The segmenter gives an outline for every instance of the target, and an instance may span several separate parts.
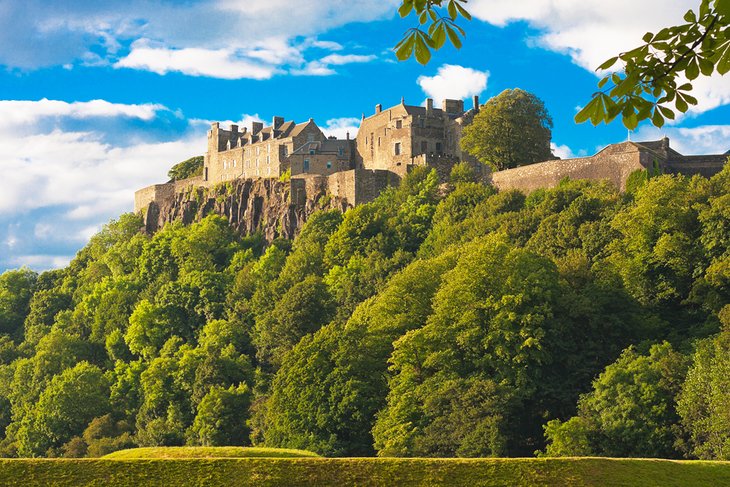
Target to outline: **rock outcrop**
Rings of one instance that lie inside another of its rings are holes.
[[[330,209],[346,210],[348,206],[346,200],[328,195],[323,190],[322,194],[309,196],[305,204],[293,204],[291,197],[291,184],[272,179],[238,179],[210,188],[192,186],[160,201],[152,201],[143,211],[145,230],[152,234],[169,222],[178,221],[188,224],[198,221],[210,214],[217,214],[226,218],[238,234],[247,235],[260,231],[268,242],[278,237],[290,239],[296,235],[309,216],[317,210]]]

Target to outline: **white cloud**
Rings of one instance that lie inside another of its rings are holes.
[[[260,59],[253,59],[244,57],[229,49],[220,49],[216,50],[197,48],[172,49],[161,47],[149,47],[145,41],[134,45],[129,55],[115,63],[113,67],[122,68],[143,69],[163,75],[169,72],[178,72],[193,76],[206,76],[224,79],[240,79],[244,78],[259,79],[268,79],[278,72],[275,65],[264,62]],[[266,57],[263,52],[257,52],[262,57]],[[265,54],[271,57],[271,51]]]
[[[461,66],[445,64],[438,68],[436,75],[430,77],[423,75],[418,78],[417,82],[426,95],[438,102],[444,99],[463,99],[473,95],[478,95],[486,89],[489,75],[489,71],[479,71]]]
[[[632,136],[632,140],[638,141],[657,140],[665,136],[669,137],[671,147],[684,155],[701,154],[723,154],[730,150],[730,125],[706,125],[689,128],[665,127],[661,129],[648,126],[641,127],[636,134]]]
[[[298,0],[293,11],[291,0],[201,0],[193,2],[170,2],[166,0],[107,0],[103,2],[47,2],[39,0],[26,0],[22,2],[0,2],[0,64],[27,69],[50,65],[103,64],[162,73],[179,72],[195,76],[208,76],[229,79],[245,78],[266,79],[279,69],[302,69],[308,60],[303,53],[309,49],[342,50],[343,46],[336,42],[316,39],[319,34],[355,22],[362,22],[391,17],[400,0]],[[131,52],[124,52],[131,43]]]
[[[551,149],[554,155],[562,159],[566,159],[576,157],[572,150],[566,145],[558,145],[551,142]]]
[[[325,126],[321,127],[326,136],[334,136],[340,139],[346,139],[348,132],[351,139],[354,139],[357,134],[361,120],[359,118],[349,117],[342,118],[338,118],[327,120]]]
[[[15,256],[10,259],[9,264],[19,267],[24,267],[24,266],[37,271],[42,271],[60,268],[67,266],[74,256],[66,255],[44,255],[34,254],[32,255],[23,255]]]
[[[93,100],[86,102],[67,102],[43,98],[37,101],[19,100],[0,100],[0,128],[20,128],[38,123],[42,118],[56,118],[61,117],[73,119],[86,119],[98,117],[106,118],[117,117],[133,118],[148,121],[154,118],[158,112],[168,110],[163,105],[155,104],[123,104],[113,103],[103,100]]]
[[[296,75],[321,76],[329,76],[337,73],[329,66],[338,66],[355,63],[366,63],[374,60],[378,57],[374,55],[340,54],[330,54],[318,60],[308,62],[303,68],[293,69],[289,72]]]
[[[541,31],[533,41],[539,46],[569,55],[576,64],[592,71],[609,58],[642,44],[642,37],[648,31],[656,32],[662,28],[684,22],[682,18],[687,9],[696,9],[699,2],[695,0],[677,0],[673,1],[659,0],[613,0],[608,3],[603,0],[475,0],[469,3],[469,11],[477,18],[501,27],[513,21],[526,21]],[[719,75],[708,79],[696,80],[694,94],[700,104],[691,111],[698,113],[730,102],[730,83]]]

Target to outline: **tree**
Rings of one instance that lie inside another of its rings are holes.
[[[651,457],[668,458],[680,456],[675,446],[680,434],[678,426],[679,418],[675,408],[675,399],[681,387],[687,368],[687,359],[673,349],[668,342],[652,345],[647,355],[639,354],[633,347],[629,348],[594,381],[592,391],[579,399],[578,415],[565,422],[554,420],[547,423],[544,433],[549,442],[546,451],[548,456],[594,455],[620,457]]]
[[[180,180],[202,175],[204,163],[204,156],[194,156],[173,166],[168,173],[169,178],[174,181]]]
[[[728,392],[730,388],[730,305],[726,305],[720,313],[724,328],[720,334],[700,342],[693,356],[693,362],[679,396],[677,408],[681,417],[682,426],[689,435],[688,448],[690,455],[705,459],[730,460],[730,415],[728,408]]]
[[[109,411],[109,384],[100,369],[86,362],[81,362],[74,367],[65,371],[53,379],[48,387],[43,392],[30,414],[24,417],[18,433],[19,451],[22,455],[41,455],[49,448],[58,447],[70,440],[73,436],[81,434],[92,419],[105,414]]]
[[[597,69],[606,70],[619,63],[624,67],[620,72],[610,73],[599,82],[600,91],[594,94],[593,99],[575,117],[579,124],[590,119],[594,125],[604,122],[609,123],[619,115],[627,128],[634,129],[640,121],[647,119],[660,128],[667,118],[673,121],[675,114],[669,107],[672,103],[679,112],[685,113],[691,105],[697,105],[697,100],[688,93],[692,88],[691,81],[702,75],[707,77],[715,71],[724,76],[730,69],[730,0],[701,0],[698,11],[689,10],[684,17],[685,23],[664,28],[656,34],[648,33],[643,37],[645,44],[607,60]],[[459,35],[465,36],[463,29],[456,24],[460,17],[470,21],[471,15],[462,5],[467,0],[403,0],[398,11],[401,17],[406,17],[412,13],[418,18],[418,26],[407,30],[403,38],[394,48],[398,60],[406,60],[414,55],[420,64],[427,64],[431,57],[431,51],[443,47],[447,37],[456,48],[462,47]],[[420,29],[428,23],[428,30]],[[447,16],[441,15],[445,9]]]
[[[248,442],[249,431],[246,422],[251,401],[251,394],[245,383],[235,387],[231,385],[228,389],[218,386],[213,386],[203,399],[198,407],[197,414],[191,428],[194,443],[198,443],[204,446],[216,446],[243,445]]]
[[[497,171],[530,164],[554,158],[550,148],[552,120],[542,101],[534,95],[520,89],[506,90],[486,103],[475,116],[473,122],[464,128],[461,143],[462,149]]]

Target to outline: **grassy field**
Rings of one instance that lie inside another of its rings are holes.
[[[228,486],[311,485],[322,486],[395,486],[428,485],[509,486],[515,485],[540,486],[709,486],[730,485],[730,462],[674,461],[660,460],[584,458],[538,459],[487,459],[303,458],[191,458],[123,460],[103,459],[0,459],[0,485],[47,486]]]
[[[286,458],[319,457],[316,453],[303,450],[253,447],[146,447],[122,450],[106,455],[103,459],[127,460],[142,459],[213,458]]]

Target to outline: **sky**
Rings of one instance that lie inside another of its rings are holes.
[[[553,151],[560,157],[589,155],[609,144],[626,140],[629,134],[618,121],[608,126],[575,125],[572,117],[590,98],[600,77],[594,69],[606,59],[640,44],[643,33],[681,22],[685,11],[698,5],[698,0],[470,0],[466,6],[475,18],[462,24],[467,33],[462,50],[446,47],[435,53],[429,65],[396,61],[392,48],[415,20],[397,17],[398,0],[75,0],[0,0],[0,271],[25,266],[39,271],[65,266],[104,224],[133,208],[134,190],[164,180],[171,165],[204,152],[210,121],[248,125],[254,120],[270,121],[274,115],[300,122],[312,117],[327,134],[343,137],[348,130],[354,137],[362,114],[372,115],[375,105],[394,106],[404,97],[407,104],[420,105],[430,96],[438,107],[443,98],[463,98],[470,108],[472,95],[479,95],[482,102],[506,89],[518,87],[537,94],[553,117]],[[694,83],[699,106],[662,130],[642,124],[630,138],[638,141],[670,136],[672,147],[686,154],[726,152],[730,147],[730,78],[710,77]]]

